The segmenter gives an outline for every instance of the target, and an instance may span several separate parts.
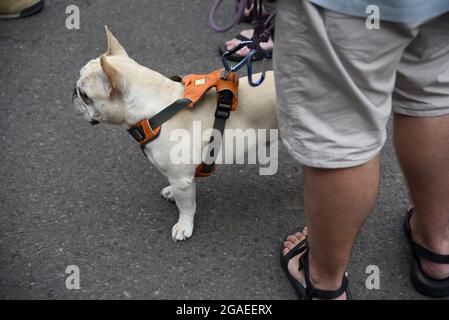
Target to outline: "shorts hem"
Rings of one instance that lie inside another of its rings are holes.
[[[414,110],[399,103],[394,103],[393,106],[393,112],[399,114],[407,116],[416,117],[435,117],[449,115],[449,108],[444,109],[432,110],[430,108],[435,108],[435,106],[429,105],[429,109],[430,110]]]
[[[323,160],[323,156],[327,155],[324,153],[320,153],[320,159],[316,159],[316,157],[308,155],[314,154],[316,156],[316,152],[303,147],[303,146],[299,147],[304,151],[301,153],[297,152],[297,151],[284,141],[284,144],[289,153],[301,164],[309,167],[327,169],[340,169],[354,167],[365,164],[379,155],[381,148],[382,150],[383,145],[375,149],[375,151],[370,152],[369,156],[355,160],[342,160],[336,161],[330,160],[334,155],[328,153],[328,160]],[[338,155],[338,157],[342,158],[342,155]]]

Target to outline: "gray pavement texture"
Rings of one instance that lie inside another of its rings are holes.
[[[186,242],[174,243],[170,237],[171,226],[177,221],[176,207],[159,196],[159,190],[168,183],[145,158],[130,136],[121,128],[110,125],[92,127],[74,113],[70,101],[72,90],[82,65],[105,51],[106,43],[103,25],[108,24],[131,56],[140,63],[166,75],[209,72],[221,64],[216,46],[245,26],[224,34],[214,33],[206,23],[212,2],[199,0],[129,1],[108,0],[64,1],[47,0],[46,7],[40,14],[21,20],[0,21],[0,299],[295,299],[295,295],[278,263],[279,245],[288,232],[305,224],[302,199],[301,168],[281,146],[279,170],[275,176],[259,176],[257,166],[221,166],[214,176],[197,182],[198,206],[194,236]],[[349,270],[352,292],[357,299],[425,299],[410,286],[408,273],[410,252],[400,226],[408,203],[408,195],[390,140],[382,151],[382,172],[381,193],[376,208],[367,221],[355,246]],[[78,4],[81,14],[81,30],[69,30],[65,27],[66,7],[70,4]],[[67,290],[65,286],[67,265],[78,265],[81,273],[81,290]],[[365,288],[366,269],[370,264],[380,267],[380,290],[369,290]]]

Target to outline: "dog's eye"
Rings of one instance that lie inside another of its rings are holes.
[[[79,94],[81,99],[82,99],[84,103],[88,104],[88,105],[93,103],[93,100],[89,98],[85,92],[81,90],[79,90]]]

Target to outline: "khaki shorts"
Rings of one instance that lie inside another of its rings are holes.
[[[356,166],[367,162],[378,154],[386,139],[386,127],[392,108],[395,113],[416,117],[435,117],[449,114],[449,14],[416,24],[405,24],[381,21],[379,30],[365,28],[365,19],[342,14],[322,8],[301,0],[280,0],[277,8],[274,62],[280,131],[282,139],[290,153],[304,165],[322,168],[340,168]]]

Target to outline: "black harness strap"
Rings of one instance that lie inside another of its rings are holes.
[[[142,150],[143,150],[146,144],[152,141],[159,136],[161,128],[158,128],[164,123],[170,119],[180,111],[189,105],[191,103],[190,99],[182,98],[177,100],[167,107],[162,110],[151,118],[147,119],[149,127],[153,130],[159,129],[154,137],[150,139],[143,143],[142,144],[142,140],[145,139],[145,132],[143,127],[142,129],[142,124],[140,122],[128,130],[131,135],[141,146]]]
[[[173,103],[149,119],[149,122],[152,128],[155,128],[160,126],[164,123],[170,119],[180,111],[186,107],[191,103],[191,100],[190,100],[186,98],[182,98],[177,100]]]
[[[214,170],[215,166],[215,161],[218,155],[219,150],[221,145],[226,122],[230,115],[233,96],[233,93],[229,90],[223,90],[218,93],[217,106],[215,114],[215,118],[213,128],[214,129],[209,142],[209,149],[205,159],[200,168],[201,168],[200,173],[205,175],[210,174]]]

